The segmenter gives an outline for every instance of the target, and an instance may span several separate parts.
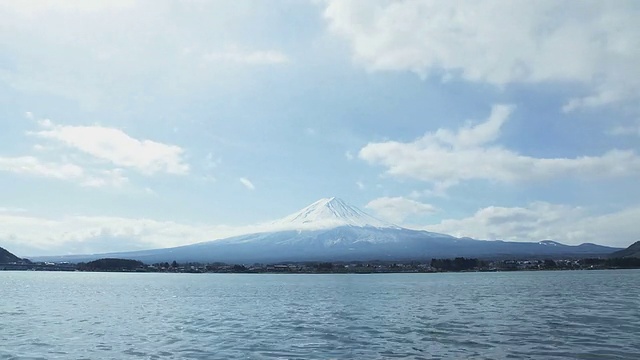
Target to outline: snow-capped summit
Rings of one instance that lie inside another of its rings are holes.
[[[336,197],[324,198],[317,201],[297,212],[271,223],[275,228],[304,229],[317,229],[330,228],[342,226],[367,227],[386,228],[400,228],[395,225],[376,218],[353,206]]]
[[[555,241],[549,240],[543,240],[538,242],[539,244],[547,246],[561,246],[564,244],[561,244]]]

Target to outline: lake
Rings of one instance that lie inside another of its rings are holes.
[[[393,359],[640,359],[640,270],[612,270],[607,271],[578,271],[354,275],[212,274],[0,272],[0,359]]]

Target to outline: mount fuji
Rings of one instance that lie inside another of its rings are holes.
[[[333,197],[319,200],[297,212],[278,220],[262,225],[269,231],[238,236],[172,248],[117,253],[33,258],[42,261],[90,261],[98,258],[113,257],[139,260],[148,263],[171,261],[186,262],[263,263],[313,261],[415,260],[436,258],[469,257],[491,258],[522,257],[531,258],[567,256],[572,257],[584,257],[608,254],[620,249],[591,244],[571,246],[547,240],[538,242],[517,242],[477,240],[469,238],[459,238],[444,234],[404,228],[376,218],[338,198]]]
[[[273,227],[290,228],[300,230],[304,230],[326,228],[333,228],[341,226],[385,228],[400,228],[397,226],[374,217],[353,206],[349,205],[342,200],[335,197],[321,199],[295,213],[278,220],[271,223]]]

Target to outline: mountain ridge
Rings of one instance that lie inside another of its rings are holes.
[[[0,248],[0,264],[15,263],[20,263],[26,261],[23,259],[18,257],[7,250],[1,247]]]
[[[628,247],[624,249],[615,252],[611,254],[610,255],[611,258],[620,258],[631,257],[640,258],[640,241],[636,241],[636,242],[632,244]]]
[[[416,260],[434,258],[470,257],[483,258],[526,258],[599,256],[609,254],[619,249],[593,244],[584,244],[572,246],[549,240],[537,242],[513,242],[498,240],[480,240],[469,238],[458,238],[450,235],[403,228],[376,218],[338,198],[333,197],[321,199],[288,216],[270,223],[273,230],[237,236],[171,248],[101,254],[54,257],[39,257],[35,259],[50,261],[89,261],[104,257],[115,257],[142,261],[147,263],[176,261],[188,262],[266,263],[273,262],[334,261],[376,260]]]

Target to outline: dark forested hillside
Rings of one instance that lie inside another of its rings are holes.
[[[104,258],[89,262],[85,264],[80,264],[79,269],[83,270],[96,271],[130,271],[139,268],[145,264],[139,261],[126,259],[108,258]]]
[[[635,243],[631,245],[627,248],[610,254],[611,259],[612,258],[618,258],[631,257],[640,258],[640,241],[636,241]]]
[[[0,264],[7,263],[19,262],[23,262],[23,259],[20,258],[11,253],[5,249],[1,247],[0,248]]]

